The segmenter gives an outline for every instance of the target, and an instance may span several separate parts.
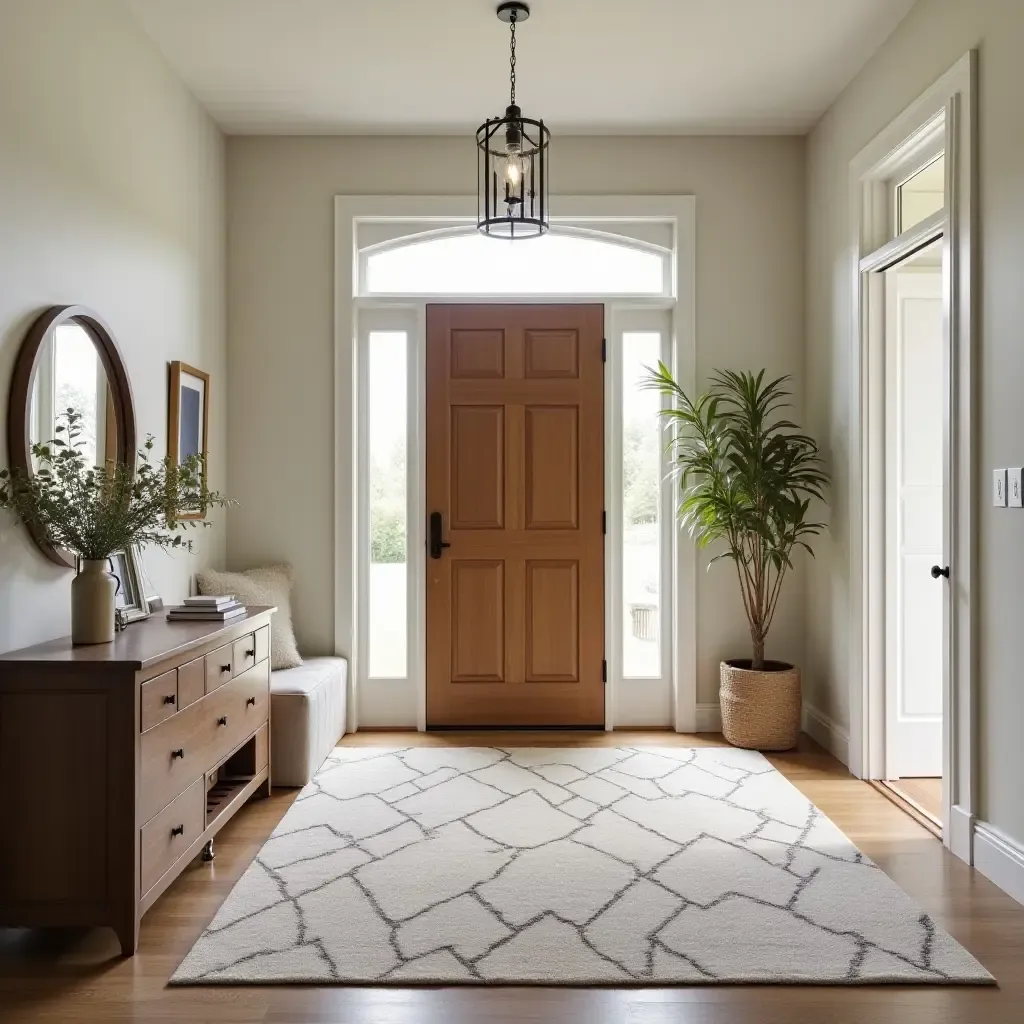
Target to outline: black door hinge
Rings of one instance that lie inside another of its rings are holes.
[[[601,351],[602,357],[602,362],[607,362],[607,339],[603,337],[602,342],[602,347]]]
[[[607,661],[603,659],[602,664],[602,682],[607,684]]]
[[[603,510],[602,515],[602,533],[607,535],[607,514],[606,510]]]

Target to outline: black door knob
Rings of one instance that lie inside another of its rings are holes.
[[[941,577],[949,578],[950,571],[948,566],[942,567],[934,564],[931,568],[930,573],[933,579],[937,579]]]
[[[222,716],[217,719],[217,726],[227,726],[227,716]]]

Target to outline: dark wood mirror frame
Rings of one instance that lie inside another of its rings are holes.
[[[134,467],[137,440],[134,404],[128,374],[119,349],[110,328],[100,316],[86,307],[77,305],[55,305],[41,313],[27,331],[16,360],[11,383],[8,411],[8,433],[9,463],[11,468],[27,474],[31,471],[31,429],[30,425],[32,382],[44,342],[55,327],[72,320],[86,330],[93,340],[106,373],[115,415],[116,447],[118,459],[128,459]],[[75,556],[71,552],[55,547],[38,527],[29,527],[29,532],[42,553],[55,564],[67,568],[76,568]]]

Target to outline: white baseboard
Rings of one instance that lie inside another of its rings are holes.
[[[713,703],[697,703],[696,708],[696,732],[721,732],[721,714],[719,702]]]
[[[986,822],[976,822],[974,830],[974,867],[1018,902],[1024,904],[1024,846]]]
[[[803,731],[836,757],[844,765],[849,765],[849,736],[848,731],[839,726],[825,714],[806,702],[803,706],[802,723]]]
[[[973,815],[957,804],[951,807],[950,819],[946,833],[950,851],[959,858],[969,864],[973,863],[973,838],[976,821]]]
[[[802,729],[828,750],[844,764],[848,764],[849,740],[848,733],[833,722],[824,714],[809,705],[803,705]],[[696,732],[721,732],[721,711],[718,702],[696,704]]]

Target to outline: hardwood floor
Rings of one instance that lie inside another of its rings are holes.
[[[890,783],[891,787],[916,804],[937,822],[941,823],[942,815],[942,778],[901,778]]]
[[[870,987],[700,987],[655,989],[304,987],[167,988],[166,981],[298,793],[284,790],[243,810],[220,834],[214,864],[192,864],[143,920],[138,955],[121,960],[113,933],[106,930],[59,932],[0,931],[0,1020],[15,1022],[153,1021],[168,1022],[265,1022],[269,1024],[544,1024],[733,1024],[800,1024],[806,1022],[893,1024],[979,1024],[1024,1020],[1024,973],[1020,969],[1024,938],[1024,908],[948,853],[927,832],[871,787],[850,777],[835,759],[804,737],[799,750],[771,756],[769,760],[996,976],[999,988],[886,986]],[[344,739],[347,745],[719,745],[722,738],[654,733],[488,733],[447,734],[363,733]]]

